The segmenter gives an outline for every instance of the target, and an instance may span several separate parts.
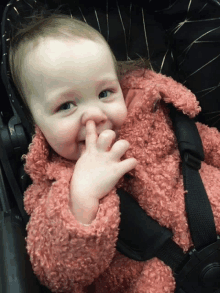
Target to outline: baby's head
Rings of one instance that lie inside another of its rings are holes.
[[[23,29],[15,35],[9,51],[9,62],[13,81],[30,115],[32,122],[38,125],[52,149],[61,156],[67,159],[75,161],[79,158],[79,141],[85,140],[86,132],[86,123],[90,118],[95,122],[98,136],[105,129],[112,129],[117,133],[127,116],[127,110],[121,88],[119,84],[117,62],[114,55],[104,37],[96,30],[84,22],[66,15],[59,14],[55,19],[53,13],[52,18],[45,17]]]
[[[127,114],[127,110],[124,99],[115,70],[113,61],[108,49],[102,44],[89,40],[61,40],[53,38],[47,38],[37,47],[28,54],[25,59],[23,64],[24,76],[27,82],[24,90],[28,92],[27,99],[27,103],[36,123],[40,128],[51,147],[61,156],[71,160],[77,160],[79,157],[79,141],[85,140],[86,134],[86,122],[90,119],[96,123],[97,135],[106,129],[118,130],[124,122]]]

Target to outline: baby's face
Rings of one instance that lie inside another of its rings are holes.
[[[90,119],[95,122],[98,136],[103,131],[107,129],[111,129],[115,131],[117,140],[117,131],[124,122],[127,115],[127,110],[121,88],[114,68],[114,64],[110,53],[106,46],[87,40],[72,41],[68,40],[64,41],[50,38],[42,42],[26,56],[24,64],[24,76],[27,81],[24,85],[28,104],[36,123],[39,127],[50,145],[58,154],[67,159],[77,161],[80,156],[79,149],[79,141],[86,139],[86,122]]]

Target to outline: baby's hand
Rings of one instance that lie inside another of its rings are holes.
[[[134,168],[138,163],[135,158],[130,158],[120,162],[120,159],[128,149],[130,145],[128,141],[124,140],[120,140],[116,142],[109,148],[115,139],[116,135],[113,130],[105,130],[98,137],[94,121],[90,120],[86,124],[86,136],[85,145],[75,166],[74,172],[71,181],[71,192],[72,202],[85,202],[86,199],[91,202],[96,200],[97,201],[107,195],[114,187],[122,176]]]

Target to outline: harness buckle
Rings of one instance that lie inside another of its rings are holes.
[[[204,248],[199,251],[196,251],[195,248],[188,252],[189,260],[179,271],[174,274],[176,281],[176,288],[175,293],[196,293],[194,292],[203,293],[214,293],[220,292],[220,241],[219,236],[217,241]]]

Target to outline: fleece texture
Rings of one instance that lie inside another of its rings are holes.
[[[24,193],[24,204],[26,212],[31,216],[27,228],[26,246],[34,272],[42,284],[48,287],[52,292],[75,293],[169,293],[175,291],[175,282],[171,269],[158,259],[154,258],[145,262],[139,262],[128,258],[116,250],[117,239],[119,232],[120,216],[119,199],[116,190],[121,187],[132,195],[147,214],[164,226],[172,230],[174,235],[173,240],[186,252],[193,246],[186,217],[184,198],[184,187],[181,166],[181,159],[168,108],[166,104],[171,103],[179,110],[193,119],[201,110],[194,94],[185,87],[171,78],[154,72],[150,70],[139,69],[124,76],[120,83],[128,110],[128,115],[119,132],[119,139],[125,139],[130,143],[130,147],[120,160],[135,157],[138,161],[137,167],[129,172],[130,178],[123,176],[109,194],[100,200],[98,211],[94,220],[89,226],[84,226],[76,220],[69,207],[70,195],[70,182],[75,166],[72,162],[61,157],[52,150],[39,128],[35,126],[35,133],[27,155],[22,155],[25,160],[25,170],[33,182]],[[204,147],[205,159],[201,166],[200,174],[213,210],[217,232],[220,233],[220,135],[218,130],[197,122],[196,124]]]

